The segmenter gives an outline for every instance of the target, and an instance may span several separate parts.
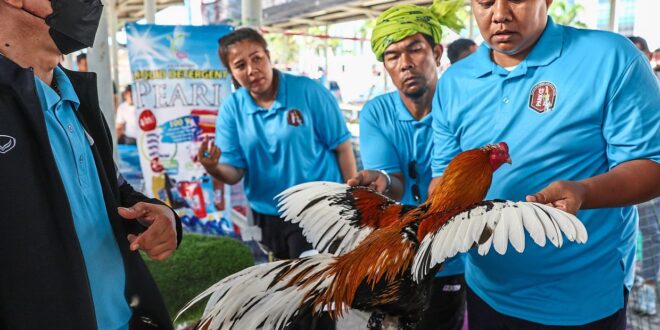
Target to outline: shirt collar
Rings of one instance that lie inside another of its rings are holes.
[[[563,44],[563,30],[562,26],[556,25],[550,16],[548,16],[547,24],[545,29],[539,40],[532,50],[528,55],[525,60],[527,63],[527,67],[545,66],[550,64],[561,55]]]
[[[412,121],[415,119],[414,118],[410,113],[404,103],[401,96],[398,91],[395,91],[396,95],[396,108],[398,115],[398,120],[401,121]]]
[[[548,16],[546,26],[541,36],[532,50],[513,72],[516,72],[521,69],[525,73],[527,68],[547,65],[551,63],[561,55],[563,44],[563,31],[562,26],[555,24],[552,18]],[[491,58],[491,47],[484,41],[474,55],[474,66],[473,73],[475,77],[480,77],[490,73],[508,74],[508,71],[498,66]]]
[[[287,79],[286,75],[280,72],[279,70],[273,69],[273,77],[277,76],[278,80],[278,86],[276,98],[274,102],[268,110],[257,105],[247,89],[243,87],[242,90],[245,98],[246,96],[253,105],[247,109],[247,114],[253,114],[260,111],[274,111],[282,109],[286,109],[287,103],[287,99],[286,84],[285,80]]]
[[[398,91],[395,91],[396,95],[396,103],[397,101],[396,107],[398,115],[398,121],[410,121],[415,122],[421,124],[430,126],[432,122],[432,117],[430,113],[425,116],[425,117],[418,121],[414,118],[405,105]]]
[[[77,110],[80,102],[76,94],[70,81],[62,69],[56,66],[53,73],[53,77],[60,91],[60,96],[55,92],[52,87],[48,85],[40,79],[36,78],[37,82],[41,88],[37,88],[37,92],[45,102],[44,110],[49,110],[56,106],[56,105],[60,100],[71,102],[74,110]]]

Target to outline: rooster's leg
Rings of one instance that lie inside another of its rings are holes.
[[[382,330],[383,328],[383,322],[385,318],[385,314],[383,313],[377,312],[373,312],[370,317],[367,324],[367,328],[370,330]]]

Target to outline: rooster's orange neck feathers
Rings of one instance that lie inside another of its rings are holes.
[[[493,169],[490,163],[488,151],[480,149],[475,149],[461,153],[450,162],[439,182],[423,206],[429,207],[427,213],[429,217],[423,221],[418,230],[418,237],[420,241],[430,232],[435,232],[452,216],[470,206],[483,200],[486,195],[492,181]]]

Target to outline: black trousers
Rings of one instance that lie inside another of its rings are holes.
[[[613,314],[605,318],[586,324],[578,326],[553,326],[536,323],[502,314],[496,311],[480,298],[468,287],[467,289],[468,319],[468,324],[470,329],[479,330],[495,330],[522,329],[529,330],[567,330],[571,329],[592,330],[626,330],[626,309],[628,298],[628,292],[624,288],[624,307]]]
[[[274,257],[278,259],[287,259],[298,258],[302,252],[313,249],[312,245],[306,240],[302,234],[302,229],[296,224],[286,222],[278,216],[268,215],[257,212],[253,209],[252,211],[255,223],[259,226],[262,232],[262,238],[261,243],[267,247],[272,252]],[[291,324],[286,328],[289,330],[334,330],[336,326],[335,321],[330,318],[327,313],[323,313],[319,316],[315,317],[311,315],[307,315],[302,317],[297,321]]]
[[[418,330],[460,330],[463,324],[466,302],[466,287],[463,274],[450,276],[440,277],[434,278],[432,288],[429,308],[427,309],[422,317],[418,326]]]
[[[278,216],[263,214],[252,210],[254,221],[257,226],[261,229],[262,235],[261,243],[268,248],[275,258],[280,259],[285,259],[298,258],[302,252],[313,249],[312,245],[305,239],[302,233],[302,229],[296,224],[290,222],[286,222]]]

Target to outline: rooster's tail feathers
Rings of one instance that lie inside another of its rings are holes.
[[[319,313],[324,306],[319,306],[314,303],[314,299],[323,293],[330,285],[334,277],[326,271],[333,260],[332,255],[317,255],[310,258],[286,260],[254,266],[226,278],[206,290],[190,302],[177,314],[177,318],[195,303],[211,295],[200,324],[210,324],[209,329],[281,329],[298,316],[307,313]]]

